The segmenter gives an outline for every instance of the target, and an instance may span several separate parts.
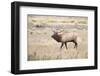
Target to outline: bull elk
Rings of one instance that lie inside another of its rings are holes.
[[[53,31],[54,33],[52,36],[52,38],[58,42],[61,42],[62,43],[60,48],[62,48],[65,43],[66,50],[67,48],[68,50],[67,43],[69,42],[73,42],[75,44],[74,48],[77,48],[78,46],[78,40],[80,40],[80,36],[79,38],[78,33],[74,32],[70,32],[58,31]]]

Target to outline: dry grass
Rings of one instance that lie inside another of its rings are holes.
[[[33,23],[28,23],[28,46],[27,44],[28,48],[28,59],[29,61],[34,60],[47,60],[62,59],[79,59],[88,58],[88,39],[87,41],[88,37],[87,34],[88,34],[87,30],[87,26],[86,25],[82,26],[84,25],[77,25],[79,26],[73,25],[65,25],[67,26],[63,25],[64,26],[57,25],[57,27],[53,27],[53,29],[57,29],[62,28],[66,31],[73,31],[78,32],[80,37],[81,37],[82,41],[76,50],[74,47],[74,44],[70,42],[69,44],[68,42],[68,48],[66,51],[65,45],[61,50],[60,47],[61,43],[56,42],[54,39],[52,39],[51,35],[53,34],[52,29],[52,27],[51,28],[49,24],[49,27],[45,25],[42,25],[42,24],[38,26],[31,24]],[[52,26],[54,25],[50,25]],[[35,27],[32,27],[33,26]]]

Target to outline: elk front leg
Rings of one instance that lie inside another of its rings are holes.
[[[66,51],[68,48],[67,47],[67,43],[65,42]]]
[[[64,43],[62,43],[60,48],[62,48]]]

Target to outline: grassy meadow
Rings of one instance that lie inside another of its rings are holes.
[[[81,59],[88,58],[88,18],[86,17],[70,16],[50,16],[34,15],[28,15],[27,18],[27,36],[28,40],[27,38],[28,46],[27,44],[28,50],[27,48],[28,56],[28,61],[39,60],[49,60],[66,59]],[[60,49],[60,47],[61,43],[56,42],[51,36],[53,35],[53,30],[58,30],[63,29],[65,31],[66,31],[72,32],[73,31],[78,33],[80,38],[81,38],[81,42],[76,50],[76,48],[74,48],[74,44],[71,42],[68,43],[68,47],[67,51],[64,45],[62,49]]]

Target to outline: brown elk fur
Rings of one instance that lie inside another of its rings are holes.
[[[75,44],[74,48],[77,48],[78,46],[78,41],[77,43],[78,35],[76,32],[66,32],[62,31],[60,32],[54,32],[54,35],[53,33],[52,38],[58,42],[61,42],[62,43],[60,48],[62,48],[65,43],[66,50],[67,48],[68,50],[67,43],[69,42],[73,42]]]

